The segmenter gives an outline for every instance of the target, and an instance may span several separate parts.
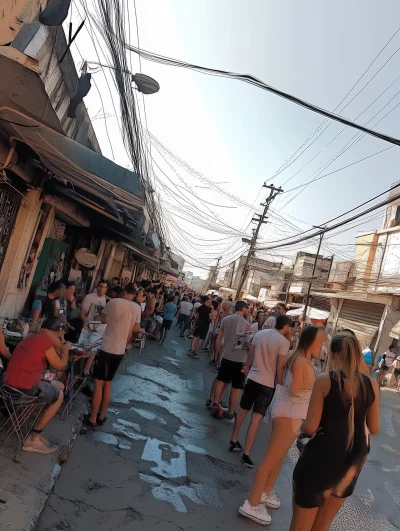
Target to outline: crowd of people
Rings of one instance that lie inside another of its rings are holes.
[[[334,517],[347,497],[352,494],[370,448],[370,435],[379,432],[379,383],[372,378],[358,340],[352,330],[342,330],[331,337],[325,330],[324,323],[307,324],[300,322],[295,328],[284,303],[279,303],[274,310],[240,301],[234,303],[214,297],[203,296],[193,312],[197,315],[189,356],[197,360],[200,347],[205,344],[210,352],[210,364],[218,372],[206,403],[214,418],[235,421],[228,448],[231,452],[240,453],[243,464],[251,468],[256,467],[250,455],[262,419],[269,426],[270,436],[265,453],[256,471],[249,496],[238,509],[239,514],[265,526],[272,522],[268,509],[279,509],[281,504],[274,487],[288,449],[296,442],[300,453],[293,477],[293,515],[290,531],[328,531]],[[240,439],[242,424],[251,410],[251,420],[242,445]],[[229,392],[229,403],[224,406],[222,397]]]
[[[23,446],[23,451],[44,454],[49,454],[57,450],[57,446],[49,442],[41,433],[60,408],[64,399],[65,384],[71,360],[71,348],[79,346],[88,352],[82,370],[84,375],[91,375],[95,387],[90,393],[92,399],[90,414],[85,417],[83,423],[92,429],[106,422],[106,413],[110,401],[112,381],[126,352],[137,338],[144,334],[157,339],[163,344],[177,312],[178,304],[184,312],[181,293],[166,287],[163,283],[145,280],[128,284],[122,287],[118,278],[113,278],[110,286],[106,280],[100,280],[94,291],[88,293],[78,305],[76,300],[74,283],[57,281],[49,285],[46,296],[42,298],[36,298],[33,303],[31,317],[34,322],[40,322],[39,331],[27,335],[16,347],[12,354],[6,345],[3,333],[0,327],[0,341],[1,379],[6,388],[32,398],[45,406],[43,413],[32,429]],[[183,319],[184,325],[182,332],[190,323],[190,319]]]
[[[198,361],[201,350],[209,354],[209,367],[216,372],[206,404],[215,420],[227,419],[234,423],[227,447],[231,452],[240,453],[243,464],[255,468],[251,453],[262,419],[268,425],[270,435],[265,454],[257,468],[249,496],[238,509],[240,514],[266,526],[272,521],[267,509],[280,509],[280,500],[273,489],[286,454],[295,441],[301,453],[293,474],[293,515],[291,531],[328,530],[333,517],[353,490],[369,450],[369,435],[379,431],[379,385],[388,363],[398,361],[391,349],[385,354],[377,382],[371,377],[357,338],[351,330],[343,330],[330,337],[322,322],[294,325],[283,302],[272,308],[244,301],[223,300],[217,294],[199,295],[186,289],[167,288],[162,282],[142,281],[121,286],[118,278],[110,284],[100,279],[95,290],[84,297],[78,308],[73,284],[57,282],[49,286],[45,299],[32,303],[32,318],[45,319],[38,333],[29,335],[18,344],[11,357],[0,332],[0,354],[8,365],[4,379],[5,385],[39,400],[47,406],[26,440],[23,450],[45,454],[53,452],[57,448],[42,436],[42,431],[61,406],[64,395],[63,372],[69,363],[71,346],[68,336],[91,352],[93,345],[99,344],[97,353],[88,357],[84,369],[85,373],[92,371],[94,386],[90,412],[82,422],[91,430],[107,421],[106,413],[110,402],[112,381],[127,349],[144,334],[163,346],[174,323],[179,337],[189,339],[188,357]],[[251,420],[241,445],[242,424],[251,411]],[[54,377],[46,380],[42,377],[50,367]],[[400,365],[394,369],[400,374]]]

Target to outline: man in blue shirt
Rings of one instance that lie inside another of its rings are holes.
[[[169,331],[172,325],[177,307],[177,306],[174,302],[174,295],[170,295],[166,304],[165,305],[165,309],[163,317],[162,329],[162,333],[160,343],[163,346]]]

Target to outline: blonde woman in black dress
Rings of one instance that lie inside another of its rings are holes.
[[[304,446],[293,475],[293,516],[290,531],[328,531],[332,521],[347,497],[353,493],[358,478],[370,449],[370,434],[377,434],[379,430],[379,388],[377,382],[370,379],[358,340],[352,333],[343,332],[333,336],[327,372],[320,375],[315,382],[306,420],[302,424],[302,434],[299,438],[299,444],[308,441]]]

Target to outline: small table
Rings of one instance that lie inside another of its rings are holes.
[[[94,352],[78,345],[73,345],[70,352],[68,368],[68,375],[65,388],[65,395],[67,399],[67,402],[61,415],[61,420],[66,415],[67,420],[68,418],[69,408],[77,394],[84,386],[88,380],[89,374],[83,373],[83,366],[81,371],[76,374],[75,367],[75,362],[86,360],[95,354]],[[77,382],[79,382],[78,388],[74,391],[74,387]]]
[[[21,333],[17,332],[12,332],[10,333],[7,329],[3,329],[3,333],[6,345],[14,350],[15,347],[21,342],[23,338]]]

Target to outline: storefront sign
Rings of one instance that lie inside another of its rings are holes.
[[[91,252],[88,248],[82,248],[75,252],[75,258],[78,263],[84,267],[91,269],[95,267],[97,262],[97,255]]]

